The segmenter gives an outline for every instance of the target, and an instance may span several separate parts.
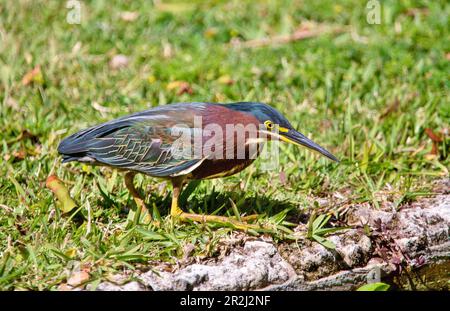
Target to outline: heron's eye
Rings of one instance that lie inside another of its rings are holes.
[[[264,123],[267,129],[271,130],[271,128],[272,130],[274,126],[273,123],[269,120],[265,121]]]

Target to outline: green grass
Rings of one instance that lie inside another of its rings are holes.
[[[328,197],[331,201],[329,212],[341,201],[370,203],[373,208],[383,208],[390,200],[396,208],[406,201],[432,192],[431,181],[448,175],[448,135],[450,116],[449,94],[450,50],[449,4],[445,1],[382,1],[382,17],[380,26],[366,23],[365,1],[265,1],[261,4],[239,1],[211,1],[207,3],[181,4],[176,2],[155,6],[149,1],[83,1],[81,26],[67,23],[65,1],[28,1],[6,0],[0,4],[0,279],[0,289],[54,289],[68,278],[72,265],[90,267],[92,282],[97,282],[118,271],[138,268],[152,260],[173,262],[182,255],[185,244],[195,245],[193,256],[205,257],[214,256],[223,237],[231,234],[233,229],[216,225],[176,224],[167,217],[171,189],[155,179],[140,177],[138,182],[148,195],[148,205],[159,210],[162,221],[161,228],[126,220],[135,204],[124,187],[122,175],[103,168],[89,168],[76,164],[61,165],[56,146],[62,138],[80,129],[123,115],[166,103],[189,101],[261,101],[271,104],[287,115],[295,127],[329,149],[343,161],[339,165],[293,146],[284,146],[280,161],[285,183],[279,171],[262,172],[257,164],[230,178],[202,182],[185,201],[184,208],[198,213],[215,212],[234,216],[231,199],[240,213],[265,213],[259,220],[273,227],[269,234],[277,241],[290,240],[292,227],[287,221],[299,224],[297,214],[317,209],[316,198]],[[345,29],[341,34],[330,34],[282,45],[257,48],[233,48],[228,44],[232,39],[248,40],[291,33],[302,23],[308,21]],[[74,217],[62,215],[52,194],[44,185],[49,173],[55,173],[66,182],[80,208]],[[117,53],[129,57],[129,66],[121,70],[110,70],[109,61]],[[173,81],[188,81],[194,93],[180,95],[166,86]],[[439,156],[430,156],[432,142],[425,132],[426,127],[445,138],[438,144]],[[43,74],[27,85],[22,84],[23,76],[38,64]],[[140,16],[132,22],[120,19],[121,11],[138,11]],[[235,81],[230,85],[222,83],[225,75]]]

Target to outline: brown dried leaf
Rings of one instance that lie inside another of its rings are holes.
[[[61,203],[61,208],[63,213],[67,213],[74,209],[77,205],[73,199],[71,197],[67,188],[61,180],[55,175],[51,175],[47,178],[46,183],[46,187],[50,189]]]
[[[26,156],[26,151],[24,149],[20,149],[20,150],[13,151],[12,156],[17,160],[24,160]]]
[[[442,137],[439,136],[441,135],[436,134],[432,129],[428,128],[427,129],[426,127],[425,132],[430,138],[433,142],[441,142],[443,141]]]
[[[432,141],[432,149],[429,154],[431,156],[426,158],[430,160],[433,159],[439,154],[438,146],[438,143],[443,141],[442,136],[441,138],[438,134],[434,133],[432,129],[426,127],[425,132],[427,135]]]
[[[193,94],[193,90],[188,82],[184,81],[173,81],[168,84],[166,88],[170,91],[174,90],[178,90],[176,94],[179,96],[185,93],[192,94]]]
[[[34,81],[38,80],[42,80],[42,76],[41,69],[40,65],[37,65],[37,66],[23,76],[22,81],[22,85],[26,86],[27,85]]]

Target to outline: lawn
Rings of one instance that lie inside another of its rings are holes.
[[[138,269],[158,260],[173,263],[183,256],[186,244],[195,246],[191,257],[200,259],[216,255],[221,240],[234,233],[234,229],[216,224],[175,223],[167,215],[171,197],[170,184],[139,175],[137,182],[147,195],[147,205],[161,225],[145,224],[134,217],[135,203],[124,186],[122,173],[105,168],[91,167],[74,163],[63,165],[56,149],[62,138],[86,127],[147,108],[177,102],[205,101],[212,102],[261,101],[276,107],[290,119],[295,127],[341,159],[340,165],[296,146],[282,146],[278,170],[264,171],[258,163],[231,177],[201,182],[196,188],[190,187],[182,198],[183,208],[194,212],[227,215],[260,213],[258,221],[267,229],[246,233],[252,235],[266,234],[276,241],[295,241],[294,228],[312,213],[333,215],[332,223],[339,224],[341,206],[365,202],[374,208],[395,209],[419,196],[432,194],[432,180],[449,176],[449,149],[450,101],[449,94],[450,48],[449,5],[447,1],[381,1],[380,25],[367,22],[366,1],[210,1],[206,2],[130,1],[81,1],[80,24],[76,23],[76,8],[65,7],[78,1],[41,1],[8,0],[0,2],[0,289],[57,289],[77,267],[89,271],[89,282],[94,285],[119,271]],[[56,174],[66,185],[79,207],[65,215],[45,182],[50,174]],[[306,33],[310,38],[292,38],[295,32]]]

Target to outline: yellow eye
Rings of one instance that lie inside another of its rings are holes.
[[[268,120],[264,122],[264,124],[266,127],[266,128],[270,130],[273,129],[274,125],[273,124],[270,120]]]

